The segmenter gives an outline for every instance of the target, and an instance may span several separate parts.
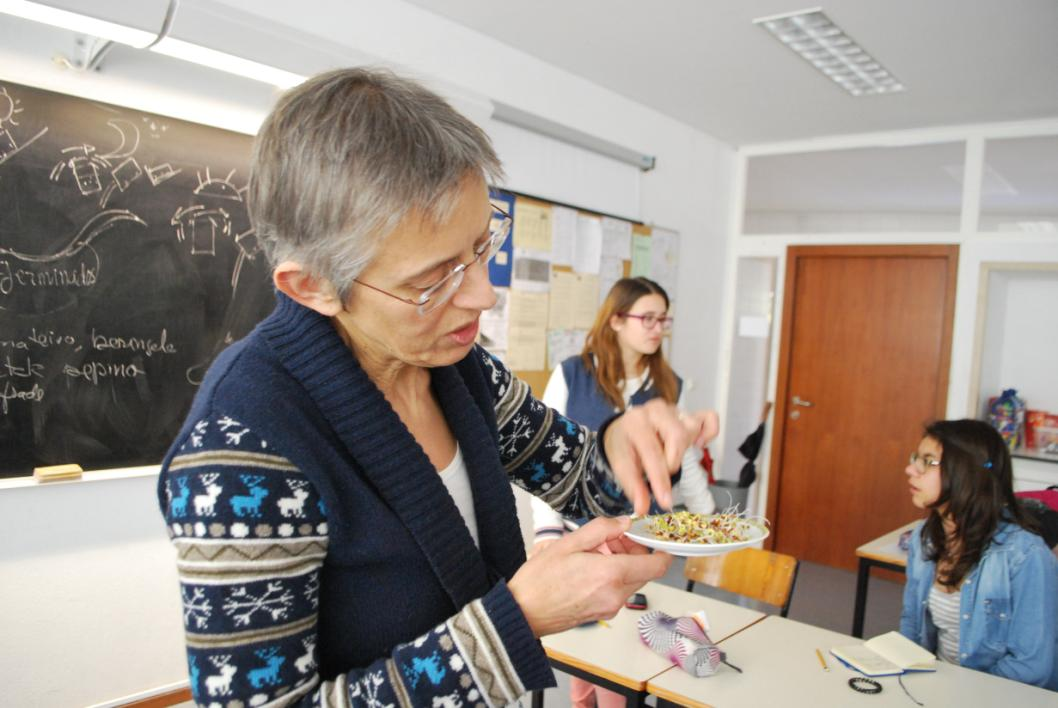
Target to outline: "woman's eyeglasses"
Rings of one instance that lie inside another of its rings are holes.
[[[922,456],[916,452],[912,452],[909,459],[909,464],[915,467],[919,475],[925,474],[931,468],[940,467],[941,461],[928,455]]]
[[[356,283],[408,304],[416,306],[420,315],[428,314],[447,302],[461,286],[467,269],[482,260],[487,264],[503,246],[511,230],[512,218],[508,213],[494,204],[489,227],[489,238],[474,250],[474,256],[469,262],[457,265],[441,279],[426,288],[415,298],[402,297],[354,278]]]
[[[624,312],[618,314],[623,317],[636,319],[639,320],[644,328],[649,330],[660,324],[663,331],[670,331],[673,323],[673,318],[666,315],[657,315],[653,313],[649,313],[641,315]]]

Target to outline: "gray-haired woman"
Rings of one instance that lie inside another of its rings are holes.
[[[278,303],[273,314],[216,360],[163,466],[158,495],[178,554],[192,691],[198,704],[351,703],[370,705],[500,705],[554,681],[537,637],[615,613],[632,590],[664,573],[671,559],[625,541],[628,518],[600,518],[526,562],[510,484],[516,483],[572,516],[611,516],[648,507],[648,484],[661,504],[669,504],[669,477],[689,443],[715,436],[715,416],[683,415],[660,401],[630,410],[596,435],[544,407],[501,363],[475,345],[480,313],[496,302],[484,267],[510,231],[510,219],[489,203],[487,181],[499,179],[500,165],[484,133],[424,87],[386,72],[357,69],[322,74],[284,95],[266,120],[255,144],[250,191],[251,214],[272,268]],[[605,543],[615,554],[593,553]]]

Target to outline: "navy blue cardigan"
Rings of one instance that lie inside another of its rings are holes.
[[[206,377],[184,427],[165,460],[158,494],[179,559],[192,690],[199,703],[238,698],[249,704],[294,692],[310,702],[316,692],[344,691],[352,702],[429,703],[436,697],[499,705],[554,682],[547,659],[505,584],[525,559],[510,482],[541,494],[565,512],[618,513],[627,508],[594,446],[594,435],[542,406],[499,362],[477,347],[459,364],[430,370],[434,392],[464,455],[473,492],[480,547],[476,547],[459,512],[427,456],[325,318],[279,295],[276,311],[243,340],[222,353]]]

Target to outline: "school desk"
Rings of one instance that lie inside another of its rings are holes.
[[[741,674],[723,665],[713,676],[697,678],[675,667],[648,680],[647,691],[658,698],[658,708],[675,705],[696,707],[717,706],[728,708],[771,706],[840,706],[850,708],[917,708],[899,684],[896,676],[876,677],[883,690],[877,694],[856,693],[848,684],[849,679],[860,674],[842,664],[828,652],[831,647],[858,643],[861,639],[776,616],[769,616],[718,643],[729,662],[743,670]],[[904,674],[903,684],[914,698],[928,708],[989,706],[1050,707],[1058,706],[1058,693],[938,661],[937,671]],[[829,670],[823,670],[815,650],[821,649]]]
[[[673,616],[688,615],[704,608],[710,624],[709,637],[717,642],[760,620],[765,616],[764,612],[652,582],[641,590],[649,602],[646,610],[623,609],[604,625],[600,624],[572,629],[541,639],[553,668],[625,695],[633,706],[643,705],[648,679],[667,670],[671,663],[642,643],[637,632],[637,620],[648,611],[659,610]],[[533,706],[542,706],[542,691],[533,696]]]

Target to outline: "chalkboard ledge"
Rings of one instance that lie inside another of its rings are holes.
[[[82,474],[81,478],[72,480],[65,480],[43,483],[38,482],[31,476],[0,479],[0,492],[9,489],[17,489],[29,487],[47,487],[89,483],[122,479],[157,476],[160,470],[160,464],[135,467],[92,471],[87,471]]]

